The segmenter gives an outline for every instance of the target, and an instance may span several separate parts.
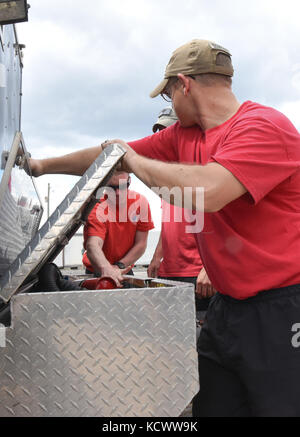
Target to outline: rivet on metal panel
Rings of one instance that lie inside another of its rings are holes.
[[[58,409],[63,410],[63,406],[56,402],[54,402],[54,404]]]
[[[21,357],[26,361],[29,363],[30,363],[30,361],[29,357],[25,356],[27,355],[21,354]]]
[[[22,326],[26,328],[27,329],[31,328],[30,327],[28,323],[22,320],[21,321]]]
[[[47,376],[45,372],[40,369],[38,369],[38,372],[42,377],[47,378]],[[39,389],[42,390],[42,388]]]
[[[57,369],[54,368],[53,370],[56,374],[58,376],[62,377],[63,376],[61,372]]]
[[[45,323],[43,323],[39,318],[37,321],[38,326],[39,324],[41,328],[46,329],[46,327]]]
[[[21,337],[20,340],[28,346],[30,345],[29,341],[25,338],[23,337]]]
[[[40,353],[37,353],[37,357],[41,359],[42,361],[47,362],[47,360],[45,356]]]
[[[31,393],[29,392],[30,391],[25,388],[25,387],[21,387],[21,390],[29,397],[31,397]]]
[[[15,399],[15,395],[10,391],[6,388],[4,388],[5,393],[13,399]]]
[[[130,412],[133,408],[133,405],[130,405],[126,411],[125,409],[124,416],[127,417],[128,416]]]
[[[47,409],[43,404],[39,403],[38,402],[38,406],[46,413],[47,413]]]
[[[8,407],[6,407],[6,409],[8,412],[9,413],[11,414],[9,415],[15,416],[16,416],[16,415],[13,409]]]
[[[54,385],[54,389],[57,391],[62,394],[63,392],[63,390],[59,387],[56,385]]]
[[[14,378],[10,373],[6,372],[5,371],[5,376],[6,376],[13,382],[14,382]],[[7,355],[5,358],[9,359],[8,358]]]
[[[23,370],[21,370],[21,372],[31,383],[31,379],[29,374]]]
[[[74,407],[77,409],[79,409],[78,403],[77,405],[74,401],[71,401],[71,403],[73,406]]]
[[[71,383],[70,387],[73,388],[71,389],[77,393],[79,392],[79,389],[73,385]]]

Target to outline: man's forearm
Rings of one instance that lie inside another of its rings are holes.
[[[207,210],[210,208],[209,200],[210,192],[213,190],[214,182],[210,174],[207,170],[205,166],[188,165],[173,163],[167,163],[146,158],[136,154],[134,158],[130,161],[130,167],[133,173],[152,190],[155,187],[159,189],[160,197],[167,202],[184,208],[184,199],[188,192],[184,189],[190,188],[189,194],[191,202],[191,206],[194,210],[201,203],[197,200],[197,196],[204,194]],[[176,187],[180,194],[177,199],[182,203],[176,202],[176,196],[170,196],[171,189],[174,194],[174,187]],[[165,195],[162,189],[163,187],[167,188]],[[203,191],[198,189],[203,187]]]
[[[132,247],[119,261],[123,263],[126,267],[127,266],[134,264],[144,253],[146,249],[146,244],[142,243],[144,244],[138,244]]]
[[[162,234],[160,233],[159,241],[158,242],[154,253],[152,259],[155,260],[153,259],[161,260],[163,257],[162,239]]]
[[[59,157],[54,158],[50,158],[39,160],[38,165],[40,166],[40,170],[37,175],[46,174],[66,174],[80,176],[86,171],[99,155],[102,151],[102,146],[97,146],[91,148],[85,149],[69,154]],[[33,175],[35,173],[34,170],[35,160],[32,160]]]
[[[221,165],[216,162],[211,162],[205,165],[200,165],[169,163],[162,162],[143,157],[135,153],[124,158],[128,166],[133,173],[153,191],[157,192],[154,187],[158,188],[160,197],[172,204],[189,209],[208,212],[214,212],[218,211],[231,202],[246,193],[246,189],[242,184],[231,172]],[[177,190],[173,196],[172,188]]]
[[[101,248],[99,247],[88,247],[87,250],[87,254],[88,258],[92,265],[95,272],[102,274],[103,269],[111,267],[111,265],[107,259],[106,258]]]

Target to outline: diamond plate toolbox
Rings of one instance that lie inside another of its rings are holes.
[[[179,283],[171,285],[166,282],[166,287],[116,290],[40,293],[15,295],[11,300],[12,320],[11,327],[7,327],[5,347],[0,348],[0,417],[21,416],[49,417],[54,416],[141,417],[174,417],[180,414],[199,390],[194,295],[193,285]]]

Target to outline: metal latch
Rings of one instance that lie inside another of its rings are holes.
[[[24,169],[24,168],[26,164],[26,159],[30,158],[31,156],[32,155],[28,152],[24,153],[24,151],[20,148],[19,147],[15,161],[14,165],[16,165],[21,168],[19,169]],[[8,151],[3,151],[1,155],[1,170],[5,170],[5,169],[8,159],[10,152]]]

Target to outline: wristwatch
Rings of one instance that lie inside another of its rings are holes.
[[[113,264],[117,266],[121,269],[125,269],[126,268],[125,264],[119,261],[118,261]]]

